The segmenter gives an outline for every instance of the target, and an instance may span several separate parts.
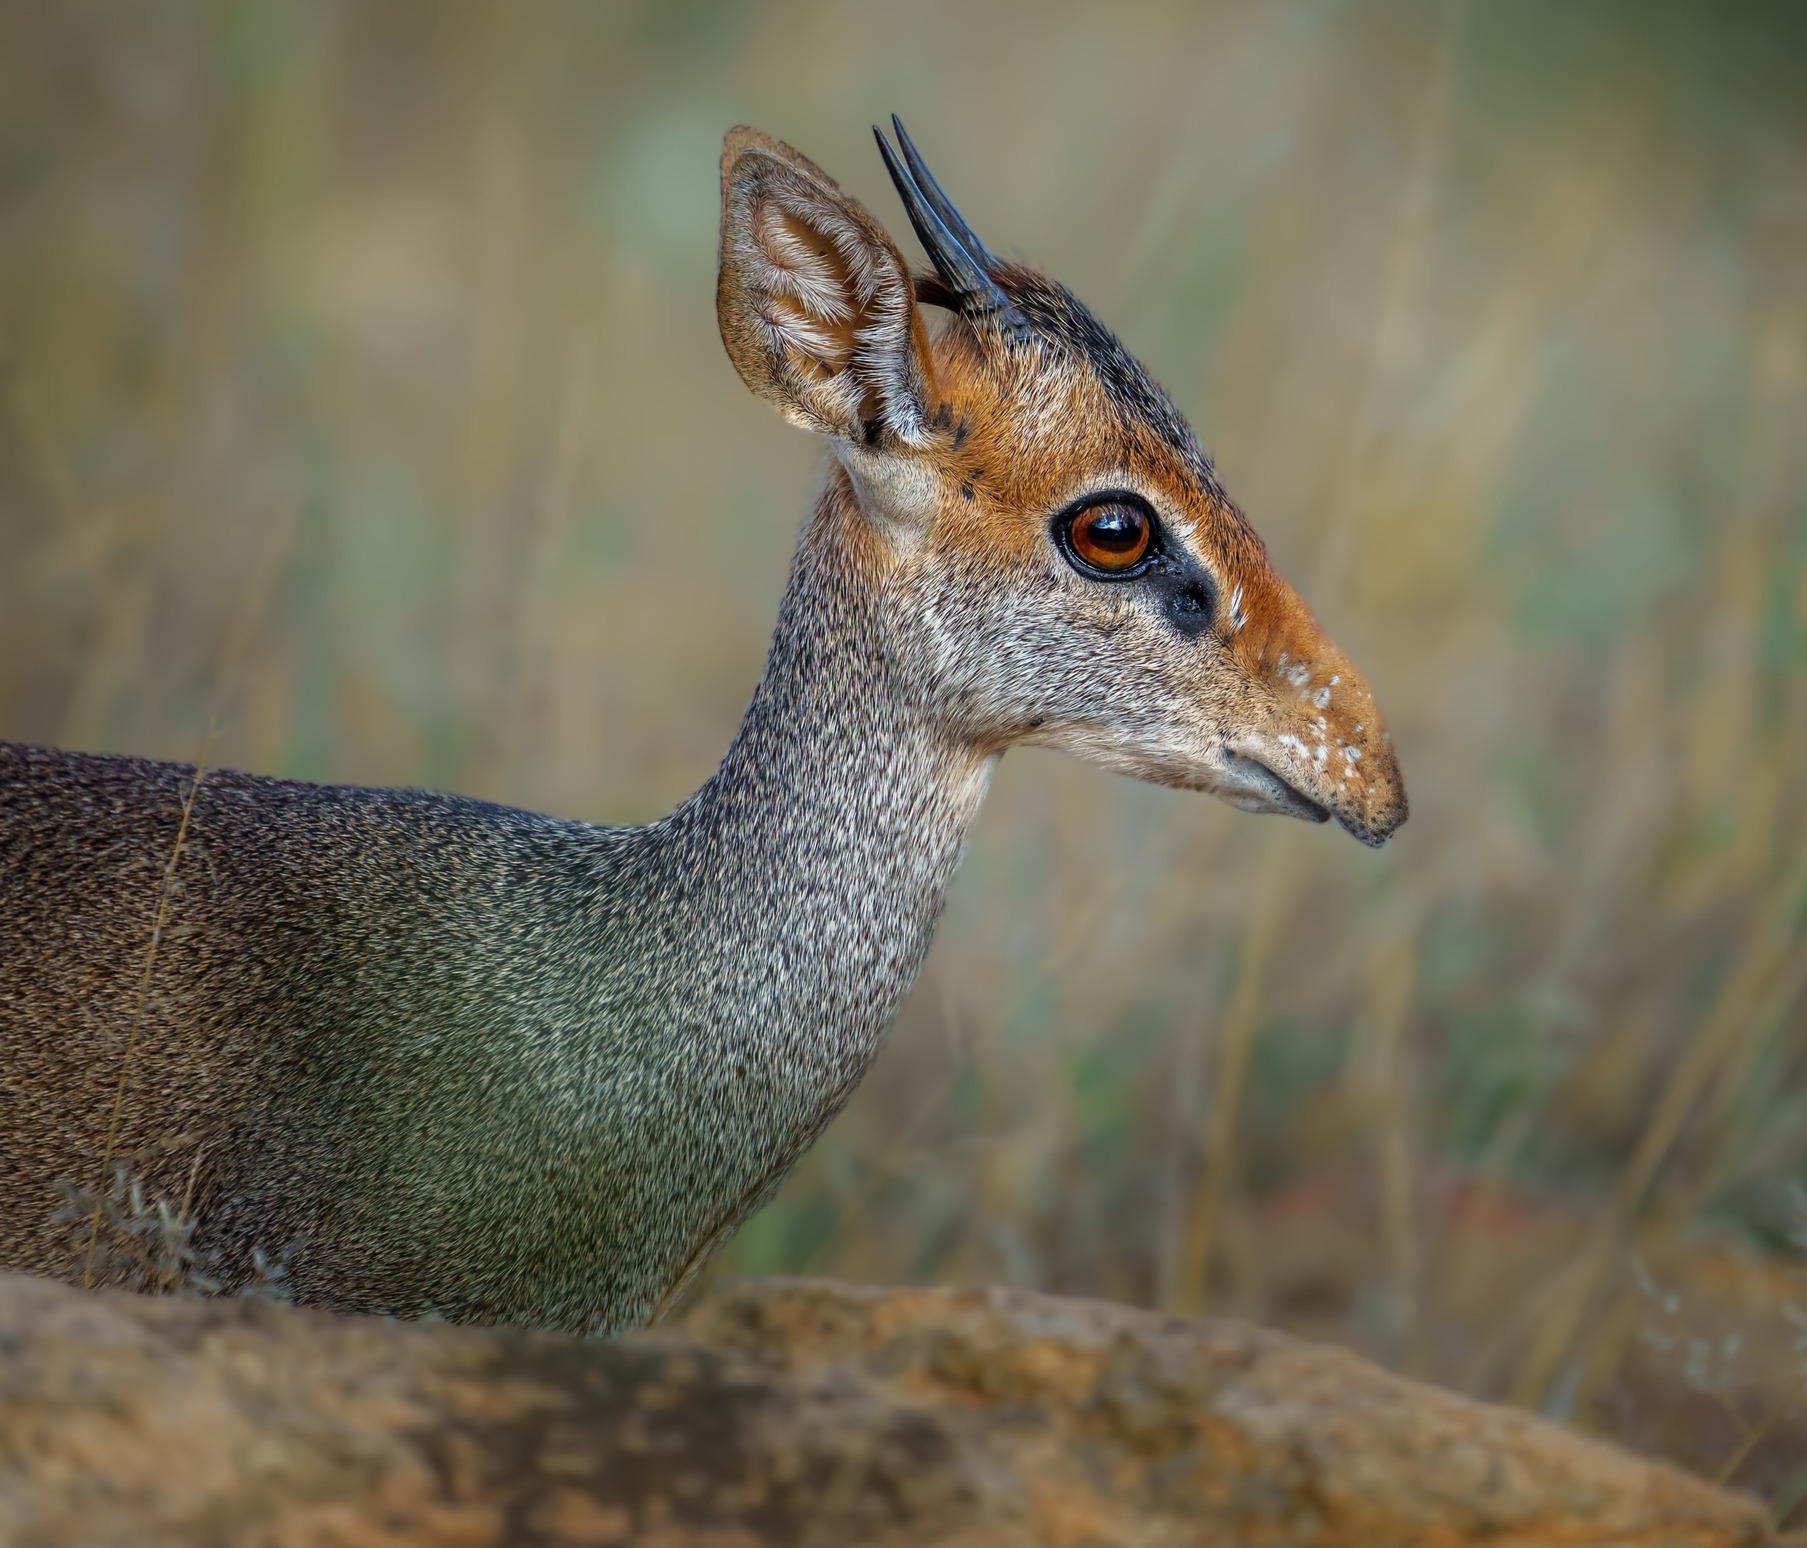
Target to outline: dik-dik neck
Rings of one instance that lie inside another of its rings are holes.
[[[835,467],[799,544],[765,670],[739,732],[714,777],[662,825],[686,854],[687,869],[701,881],[698,928],[717,936],[716,967],[730,979],[739,1022],[755,1036],[818,1052],[835,1071],[856,1076],[872,1053],[921,963],[970,825],[987,787],[992,760],[940,730],[919,691],[899,676],[895,639],[912,621],[888,614],[883,541],[858,508],[844,475]]]

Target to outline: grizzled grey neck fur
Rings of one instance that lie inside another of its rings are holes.
[[[319,787],[221,772],[200,781],[133,1063],[117,1154],[150,1193],[179,1201],[195,1158],[199,1246],[228,1287],[251,1274],[256,1251],[281,1262],[297,1299],[375,1312],[616,1330],[643,1321],[706,1251],[765,1197],[841,1106],[868,1066],[922,960],[990,765],[938,738],[890,662],[885,599],[846,573],[844,480],[825,493],[800,545],[764,678],[719,772],[671,815],[642,829],[598,828],[426,792]],[[133,1018],[156,879],[171,850],[191,769],[0,746],[0,1057],[7,1081],[0,1121],[0,1189],[43,1208],[0,1214],[0,1262],[71,1275],[85,1236],[46,1233],[56,1177],[91,1181]],[[85,1099],[57,1123],[33,1122],[16,1106],[73,1088]],[[56,823],[80,823],[90,851],[73,859],[36,837]],[[70,1046],[68,997],[86,1000],[85,1047]]]

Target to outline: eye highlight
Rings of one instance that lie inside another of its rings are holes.
[[[1082,507],[1063,520],[1058,529],[1063,550],[1071,563],[1084,574],[1120,579],[1138,571],[1153,548],[1155,528],[1150,512],[1138,501],[1118,495]]]

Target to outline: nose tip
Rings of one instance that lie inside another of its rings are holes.
[[[1371,746],[1370,773],[1357,798],[1334,809],[1339,822],[1348,832],[1370,847],[1380,848],[1409,817],[1409,804],[1398,762],[1388,733],[1379,730]]]
[[[1404,790],[1400,786],[1393,799],[1373,804],[1365,811],[1337,812],[1338,821],[1350,834],[1369,847],[1381,848],[1407,820],[1409,809]]]
[[[1328,637],[1300,598],[1270,567],[1248,580],[1251,627],[1244,636],[1240,628],[1234,645],[1261,688],[1262,711],[1249,755],[1268,765],[1282,780],[1330,814],[1345,830],[1369,846],[1379,847],[1405,822],[1408,808],[1397,757],[1368,682],[1349,657]]]
[[[1372,848],[1384,844],[1407,818],[1408,804],[1397,757],[1368,685],[1340,653],[1326,652],[1327,665],[1282,659],[1276,677],[1276,719],[1268,740],[1274,756],[1266,759],[1285,780],[1332,815],[1347,832]]]

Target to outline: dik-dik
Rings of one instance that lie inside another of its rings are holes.
[[[1181,416],[1109,331],[1060,284],[988,254],[898,128],[879,148],[934,272],[915,275],[878,221],[808,159],[759,131],[735,128],[723,146],[717,315],[726,350],[746,384],[832,451],[794,556],[763,678],[717,773],[667,816],[642,828],[602,828],[439,793],[316,785],[132,759],[0,745],[0,1266],[100,1279],[80,1225],[57,1222],[59,1180],[96,1190],[120,1167],[151,1197],[189,1201],[198,1247],[225,1288],[245,1285],[260,1260],[280,1262],[296,1300],[350,1310],[613,1331],[646,1321],[716,1245],[770,1194],[867,1072],[917,971],[996,762],[1014,744],[1054,746],[1144,779],[1342,828],[1378,846],[1407,816],[1397,760],[1368,685],[1277,573]]]

